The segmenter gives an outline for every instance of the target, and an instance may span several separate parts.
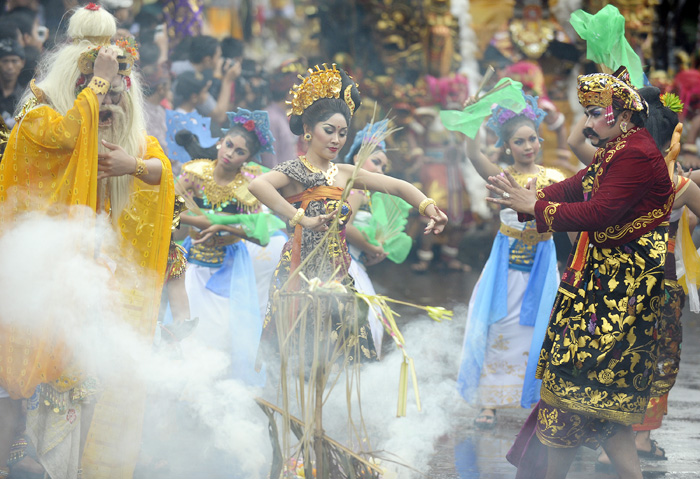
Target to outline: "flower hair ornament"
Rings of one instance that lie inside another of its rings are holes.
[[[498,140],[495,146],[500,147],[504,144],[504,140],[502,130],[505,123],[513,118],[520,116],[525,116],[534,122],[536,131],[538,131],[541,123],[546,116],[546,112],[538,107],[538,98],[522,93],[524,99],[526,104],[525,108],[519,113],[517,113],[507,108],[497,105],[492,108],[492,113],[486,125],[497,134]]]
[[[309,68],[307,77],[298,76],[302,82],[298,85],[294,85],[290,92],[292,95],[292,100],[286,103],[292,107],[287,116],[295,115],[299,116],[303,114],[306,109],[319,99],[330,98],[342,98],[350,109],[352,116],[358,106],[352,98],[353,88],[355,84],[350,77],[341,70],[338,69],[334,62],[330,68],[324,63],[322,69],[317,65],[315,66],[316,70]]]
[[[388,128],[389,119],[385,119],[376,123],[369,123],[364,128],[357,132],[350,148],[344,159],[344,163],[353,164],[353,157],[357,154],[360,149],[361,145],[370,143],[374,144],[377,149],[384,150],[386,149],[386,143],[380,138],[384,138]]]
[[[269,153],[274,154],[274,143],[275,139],[270,130],[269,116],[267,111],[256,110],[252,112],[246,109],[240,108],[234,112],[227,112],[228,119],[231,127],[238,124],[248,131],[255,133],[261,145],[260,151],[254,156],[258,157],[262,153]],[[230,130],[221,130],[225,134]]]
[[[127,78],[131,73],[135,61],[139,60],[138,46],[132,36],[128,38],[117,40],[112,46],[119,51],[117,59],[119,66],[118,73]],[[94,64],[100,49],[104,46],[109,46],[109,43],[103,45],[99,45],[90,48],[81,54],[78,63],[78,68],[83,75],[88,75],[94,73]],[[130,81],[127,81],[127,87],[130,86]]]

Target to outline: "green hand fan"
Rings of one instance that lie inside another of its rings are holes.
[[[412,244],[412,239],[404,231],[411,205],[402,199],[385,193],[376,192],[371,195],[370,209],[372,214],[368,226],[356,226],[366,236],[371,244],[381,246],[388,255],[388,259],[396,263],[402,263],[409,254]]]

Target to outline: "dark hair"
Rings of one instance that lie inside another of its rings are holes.
[[[503,123],[501,130],[502,139],[504,144],[507,143],[519,128],[524,125],[531,126],[537,134],[537,127],[534,121],[530,118],[524,115],[518,115],[514,117],[509,119]]]
[[[235,124],[225,133],[224,137],[229,136],[229,137],[242,136],[250,153],[251,158],[257,154],[261,150],[262,146],[255,132],[256,131],[249,131],[240,124]]]
[[[9,38],[17,40],[19,35],[19,30],[16,25],[12,23],[11,19],[8,18],[8,15],[0,15],[0,40],[2,39]]]
[[[220,45],[220,43],[216,38],[204,35],[206,36],[201,36],[193,37],[190,45],[189,54],[189,59],[192,64],[200,64],[205,58],[209,56],[213,57]]]
[[[172,52],[169,56],[169,61],[171,62],[189,60],[189,51],[191,47],[193,37],[189,36],[186,36],[176,44]]]
[[[188,71],[181,74],[177,77],[177,84],[175,90],[175,94],[178,101],[178,106],[183,102],[188,101],[193,94],[198,94],[207,86],[207,80],[200,74],[190,71]]]
[[[660,96],[660,90],[655,87],[644,87],[639,90],[640,94],[649,105],[649,114],[645,124],[645,129],[650,133],[654,140],[658,149],[661,150],[670,142],[675,128],[679,121],[677,114],[662,104]]]
[[[151,65],[155,65],[157,63],[160,56],[160,48],[155,43],[151,42],[143,42],[139,47],[139,64],[142,69],[145,66]]]
[[[647,119],[647,113],[642,111],[632,111],[632,115],[630,121],[635,125],[639,127],[644,127]],[[625,110],[621,100],[613,96],[613,111],[615,119]]]
[[[6,18],[23,34],[32,35],[33,31],[34,23],[37,17],[38,12],[27,7],[18,7],[8,12]]]
[[[244,43],[240,40],[233,37],[227,37],[221,40],[222,56],[225,58],[238,58],[243,56],[244,48]]]
[[[361,101],[359,92],[356,85],[341,68],[340,72],[342,80],[341,91],[341,98],[324,98],[317,100],[304,110],[303,115],[292,115],[289,122],[291,131],[296,135],[300,135],[304,134],[304,125],[312,128],[320,122],[327,120],[336,113],[343,114],[349,127],[352,116],[352,113],[343,98],[343,93],[348,86],[351,86],[351,98],[355,105],[355,112],[360,107]]]
[[[185,149],[192,159],[209,159],[213,160],[217,159],[217,150],[216,145],[206,148],[202,147],[197,136],[189,130],[180,130],[175,135],[175,139],[176,143]]]

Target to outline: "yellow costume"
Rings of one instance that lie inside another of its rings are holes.
[[[13,128],[0,167],[0,231],[9,230],[21,214],[29,212],[91,216],[89,212],[99,213],[97,171],[99,104],[93,89],[87,87],[78,95],[72,108],[63,116],[45,104],[44,94],[32,85],[35,96],[25,107],[23,116]],[[101,251],[121,264],[132,263],[131,267],[117,268],[115,282],[121,289],[121,318],[148,342],[154,333],[168,256],[174,197],[174,185],[169,161],[155,139],[147,136],[145,158],[158,158],[163,166],[159,185],[152,186],[134,178],[128,201],[118,220],[120,239],[119,251]],[[47,383],[58,392],[77,390],[84,377],[67,370],[72,358],[59,335],[61,317],[50,317],[50,311],[40,331],[22,330],[21,323],[0,321],[0,385],[14,398],[30,398],[39,384]],[[138,452],[144,394],[126,380],[108,383],[97,404],[83,459],[83,467],[88,478],[130,477]],[[99,248],[89,236],[80,247]],[[138,278],[138,284],[121,281],[126,274]],[[128,445],[118,449],[114,441]],[[128,387],[128,395],[119,389]],[[83,206],[89,208],[72,208],[68,206]]]

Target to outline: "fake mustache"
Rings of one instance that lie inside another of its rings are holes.
[[[589,137],[594,137],[599,138],[599,134],[598,136],[593,129],[586,127],[588,128],[584,128],[582,132],[584,136]]]

